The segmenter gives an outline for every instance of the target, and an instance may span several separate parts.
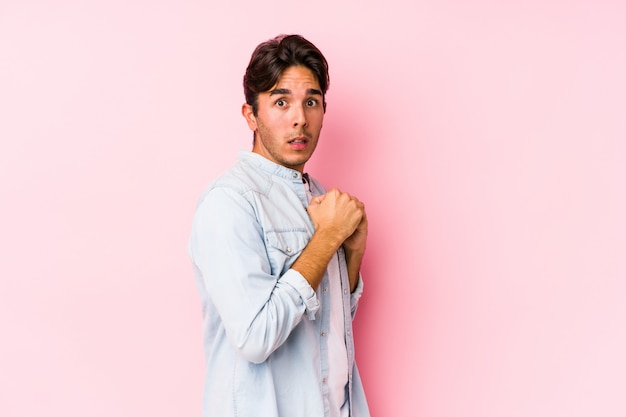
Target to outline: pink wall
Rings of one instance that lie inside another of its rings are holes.
[[[300,32],[323,49],[332,66],[329,107],[319,151],[307,168],[326,183],[354,193],[366,202],[371,225],[368,254],[364,267],[368,287],[356,321],[358,358],[374,416],[466,417],[625,416],[626,380],[626,48],[625,2],[605,0],[500,2],[495,0],[347,2],[324,0],[310,4],[282,1],[211,2],[191,1],[1,1],[0,6],[0,332],[0,416],[199,416],[203,365],[199,304],[185,247],[196,199],[206,183],[234,161],[237,149],[250,149],[250,134],[240,114],[242,74],[253,46],[280,32]]]

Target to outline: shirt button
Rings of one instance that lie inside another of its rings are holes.
[[[298,173],[293,173],[293,178],[296,179],[300,176],[299,175]]]
[[[349,329],[347,332],[348,337],[349,336],[351,335],[351,331]]]
[[[326,332],[321,332],[321,335],[322,337],[326,336]]]
[[[328,287],[324,287],[323,290],[325,293],[328,291]]]
[[[348,293],[347,289],[345,289],[343,290],[344,294],[347,294]]]
[[[323,384],[326,384],[327,383],[327,379],[325,378],[323,378],[322,381]]]
[[[287,247],[286,250],[287,253],[291,253],[291,251],[292,251],[290,247]]]

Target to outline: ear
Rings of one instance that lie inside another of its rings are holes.
[[[242,114],[246,121],[250,129],[250,130],[255,131],[257,130],[256,118],[253,113],[252,106],[246,103],[245,102],[242,106]]]

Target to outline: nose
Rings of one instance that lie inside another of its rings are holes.
[[[301,105],[297,106],[293,106],[292,108],[294,111],[293,121],[293,125],[294,127],[298,127],[298,126],[302,127],[306,126],[306,115],[304,107]]]

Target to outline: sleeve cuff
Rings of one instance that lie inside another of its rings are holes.
[[[309,320],[315,320],[316,314],[320,307],[320,304],[316,293],[305,278],[297,270],[290,269],[279,279],[293,287],[299,294],[305,306],[305,312]]]
[[[351,301],[353,302],[357,302],[361,296],[362,295],[364,286],[363,281],[361,274],[359,274],[359,278],[357,283],[357,287],[355,289],[351,294]]]
[[[363,280],[361,275],[359,272],[359,278],[357,283],[357,287],[355,288],[354,292],[351,293],[350,301],[350,305],[353,316],[356,311],[356,308],[358,304],[358,302],[362,295],[364,286]]]

